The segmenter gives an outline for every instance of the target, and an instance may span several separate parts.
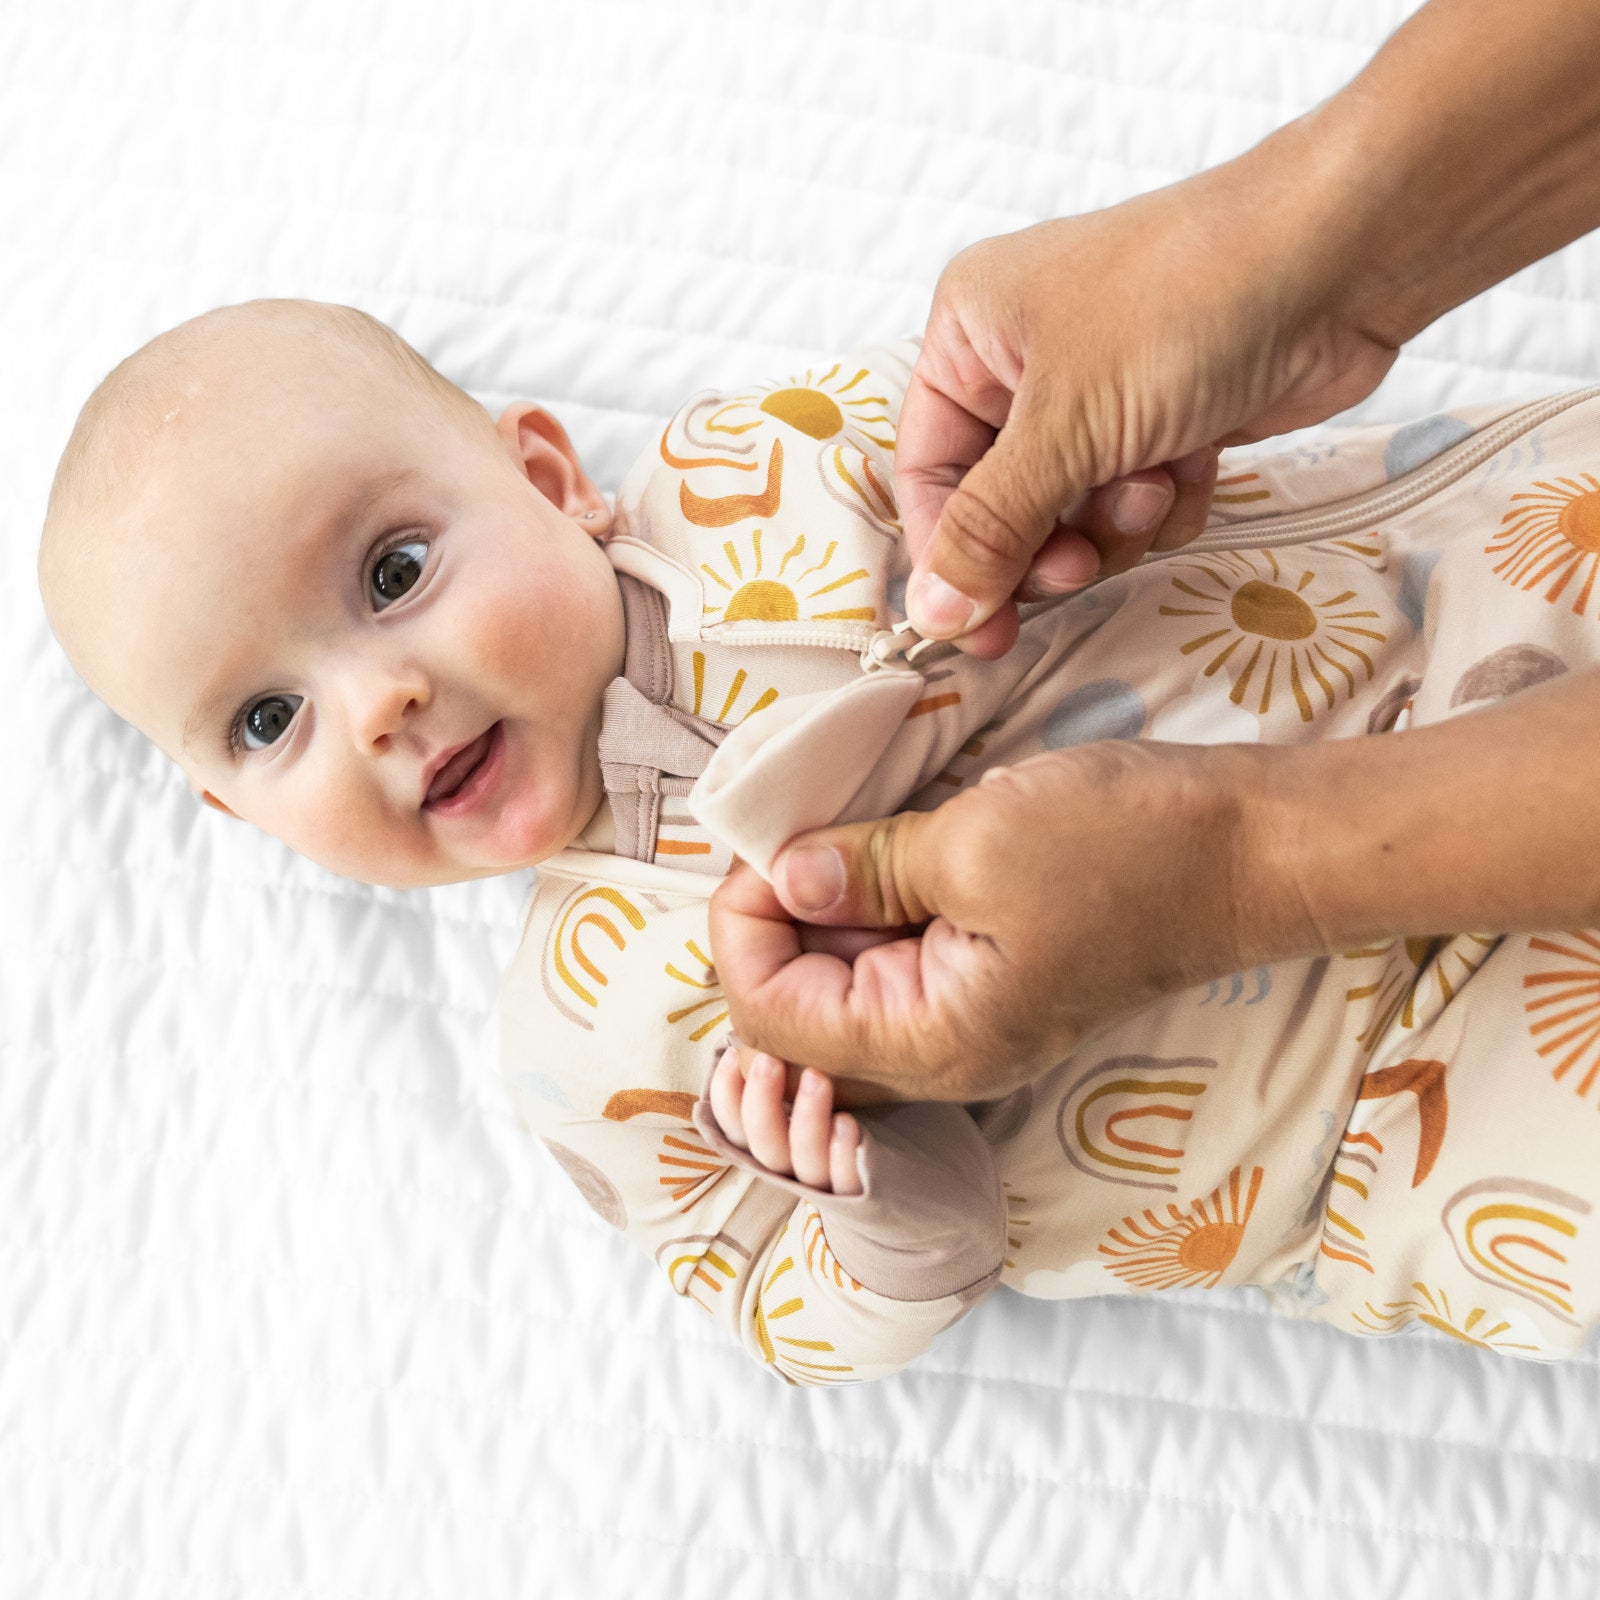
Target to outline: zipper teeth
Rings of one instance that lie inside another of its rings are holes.
[[[774,628],[764,628],[759,632],[752,631],[735,638],[722,637],[705,641],[698,637],[685,642],[699,643],[707,642],[737,647],[775,645],[802,647],[827,647],[859,652],[867,646],[880,630],[859,628],[847,636],[838,631],[798,630],[791,624],[781,624]]]
[[[1415,506],[1477,467],[1509,443],[1567,409],[1600,396],[1600,385],[1530,402],[1391,483],[1362,492],[1327,510],[1280,513],[1206,533],[1173,551],[1146,554],[1141,566],[1202,550],[1273,547],[1331,537],[1348,529],[1355,531]],[[931,645],[920,658],[931,665],[955,654],[957,647],[949,641],[924,641],[914,633],[911,640]],[[1022,607],[1023,619],[1060,602],[1060,598]],[[863,659],[863,671],[881,670],[891,662]],[[902,656],[894,658],[892,665],[916,668]]]
[[[1579,391],[1534,401],[1441,454],[1395,482],[1360,493],[1340,505],[1324,510],[1280,513],[1205,533],[1176,550],[1146,555],[1145,564],[1196,551],[1272,547],[1330,537],[1348,530],[1356,530],[1409,509],[1474,469],[1507,444],[1565,410],[1600,395],[1600,385]]]

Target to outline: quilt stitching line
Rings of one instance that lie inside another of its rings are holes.
[[[1403,1540],[1422,1545],[1453,1546],[1504,1553],[1519,1553],[1582,1566],[1600,1566],[1600,1551],[1559,1548],[1549,1543],[1438,1528],[1420,1529],[1397,1522],[1384,1524],[1351,1516],[1321,1516],[1223,1496],[1187,1495],[1169,1490],[1157,1490],[1141,1479],[1123,1485],[1078,1473],[1051,1480],[1033,1480],[1056,1490],[1064,1488],[1149,1504],[1163,1504],[1206,1513],[1228,1512],[1286,1527],[1308,1527],[1365,1534],[1386,1540]],[[669,1431],[673,1439],[689,1438],[720,1447],[734,1445],[820,1460],[854,1460],[879,1469],[934,1471],[1013,1482],[1021,1475],[947,1467],[931,1458],[913,1464],[881,1457],[830,1450],[817,1445],[792,1445],[780,1440],[753,1441],[714,1431],[692,1431],[675,1424]],[[109,1452],[67,1451],[48,1454],[23,1447],[18,1455],[59,1464],[132,1474],[141,1463],[135,1457]],[[409,1383],[327,1386],[331,1393],[371,1396],[427,1390],[425,1386]],[[590,1416],[582,1418],[581,1428],[641,1437],[642,1432]],[[377,1492],[357,1493],[354,1498],[388,1505],[394,1502]],[[782,1551],[796,1559],[829,1563],[829,1558]],[[430,1392],[451,1401],[459,1415],[459,1400],[441,1388]],[[263,1471],[261,1479],[279,1488],[279,1481]],[[311,1394],[317,1385],[302,1384],[301,1395]],[[336,1492],[325,1487],[320,1492],[324,1498],[333,1498]],[[537,1414],[548,1419],[551,1410],[540,1406]],[[440,1502],[417,1508],[439,1510]],[[846,1563],[879,1567],[882,1563]],[[1037,1586],[1042,1580],[1019,1580]],[[774,1547],[759,1553],[779,1554]],[[564,1422],[576,1414],[567,1412]]]
[[[675,1540],[630,1528],[626,1533],[612,1526],[585,1525],[565,1516],[553,1523],[514,1510],[505,1516],[485,1517],[496,1529],[508,1526],[551,1530],[561,1534],[576,1533],[593,1543],[667,1547],[704,1561],[710,1557],[739,1558],[746,1562],[763,1557],[777,1557],[819,1570],[834,1567],[894,1573],[922,1580],[975,1583],[996,1586],[1009,1593],[1036,1590],[1068,1600],[1181,1600],[1176,1594],[1113,1587],[1016,1576],[996,1576],[955,1568],[936,1569],[839,1556],[828,1556],[801,1549],[780,1550],[776,1547],[731,1546],[721,1534],[709,1550],[687,1539]],[[52,1572],[63,1565],[98,1572],[126,1572],[146,1577],[148,1567],[137,1563],[88,1559],[80,1554],[49,1551]],[[325,1600],[329,1590],[308,1584],[292,1591],[275,1591],[282,1600]],[[458,1508],[442,1499],[425,1507],[435,1513]],[[263,1473],[262,1483],[273,1488],[282,1486]],[[187,1579],[199,1569],[187,1567],[180,1577]],[[371,1495],[371,1503],[388,1505],[381,1496]]]
[[[904,32],[870,31],[856,18],[848,24],[824,25],[785,16],[780,22],[769,19],[768,27],[832,41],[835,55],[848,60],[864,40],[890,48],[947,58],[968,74],[976,63],[987,64],[998,80],[1022,68],[1046,78],[1084,84],[1092,89],[1170,95],[1173,91],[1157,79],[1122,78],[1109,71],[1085,71],[1065,62],[1040,62],[1037,52],[1019,54],[979,48],[975,42],[945,43],[909,26]],[[186,47],[209,47],[231,55],[245,40],[260,55],[281,54],[292,64],[312,57],[342,63],[348,59],[348,48],[342,40],[326,46],[310,37],[297,38],[292,45],[276,45],[268,32],[206,33],[186,23],[182,40]],[[1253,93],[1247,79],[1215,90],[1189,82],[1180,91],[1207,109],[1220,105],[1235,110],[1242,105],[1283,115],[1300,103],[1281,94]],[[1357,40],[1343,36],[1199,19],[1211,28],[1302,42],[1344,44],[1362,58],[1351,63],[1357,71],[1385,40],[1382,30]],[[438,67],[434,57],[400,51],[385,51],[369,36],[362,43],[363,63],[370,67],[388,66],[430,71]],[[617,87],[659,91],[656,62],[649,57],[635,80],[619,76]],[[495,67],[493,55],[469,58],[472,70],[503,78],[520,87],[526,82],[512,69]],[[154,30],[97,21],[94,31],[98,37],[123,36],[147,41]],[[643,0],[609,0],[612,9],[658,19],[662,9]],[[986,136],[1007,147],[1048,155],[1057,153],[1054,145]],[[743,104],[760,104],[765,111],[805,110],[813,108],[773,97],[760,103],[746,97]],[[1107,20],[1108,32],[1129,15],[1112,4],[1094,6]],[[965,133],[929,121],[904,124],[944,137]],[[890,121],[877,113],[850,112],[852,124]],[[55,31],[81,37],[81,27]],[[738,96],[726,96],[723,103],[741,104]],[[1054,8],[1041,8],[1041,15],[1055,16]]]
[[[1407,1434],[1392,1429],[1231,1404],[1212,1404],[1101,1385],[1054,1388],[1037,1380],[999,1379],[985,1374],[929,1371],[913,1365],[906,1374],[985,1383],[1021,1384],[1046,1391],[1063,1400],[1078,1397],[1174,1406],[1208,1415],[1281,1423],[1286,1426],[1383,1438],[1393,1443],[1483,1452],[1493,1459],[1517,1458],[1544,1464],[1556,1463],[1591,1470],[1600,1469],[1600,1461],[1557,1450],[1546,1451],[1436,1434]],[[925,1458],[924,1463],[908,1463],[894,1458],[826,1449],[820,1446],[791,1446],[778,1439],[739,1437],[712,1432],[690,1435],[674,1423],[673,1434],[743,1449],[789,1449],[811,1453],[823,1459],[868,1463],[880,1469],[910,1470],[913,1465],[925,1464],[949,1476],[1013,1483],[1073,1483],[1068,1477],[1052,1479],[999,1469],[969,1468]],[[593,1326],[586,1318],[566,1319],[529,1305],[523,1300],[440,1291],[430,1293],[430,1303],[456,1305],[476,1311],[513,1310],[518,1316],[577,1331]],[[141,1249],[123,1253],[103,1252],[93,1256],[75,1257],[71,1264],[88,1268],[92,1261],[124,1263],[146,1260],[164,1262],[190,1275],[198,1265],[206,1266],[206,1282],[229,1279],[224,1261],[206,1262],[200,1252],[185,1256],[176,1252]],[[668,1321],[660,1330],[641,1330],[630,1324],[605,1328],[611,1338],[654,1347],[663,1333],[675,1343],[723,1355],[733,1353],[725,1339],[680,1336]],[[1167,1495],[1176,1502],[1211,1507],[1240,1505],[1224,1497]],[[354,1383],[338,1387],[337,1393],[370,1394],[417,1385],[366,1385]],[[537,1210],[530,1215],[535,1222],[572,1223],[572,1231],[590,1232],[586,1218],[556,1218]],[[1149,1492],[1141,1481],[1122,1486],[1107,1479],[1094,1479],[1109,1490],[1128,1495]],[[277,1282],[315,1276],[315,1274],[278,1273]],[[1578,1553],[1578,1558],[1600,1563],[1600,1551]],[[405,1303],[406,1295],[391,1291],[387,1297],[396,1303]],[[1474,1542],[1473,1534],[1450,1534],[1453,1539]],[[649,1430],[632,1429],[632,1436],[648,1436]],[[146,1357],[160,1355],[160,1346],[144,1353]],[[1503,1545],[1504,1539],[1475,1541]],[[620,1424],[600,1424],[624,1432]],[[655,1284],[655,1275],[647,1272],[646,1281]],[[1298,1514],[1286,1512],[1274,1514],[1290,1518]],[[632,1251],[623,1251],[627,1260],[633,1260]],[[242,1268],[233,1277],[246,1276]]]

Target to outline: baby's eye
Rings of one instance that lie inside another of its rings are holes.
[[[415,540],[393,547],[378,558],[373,567],[370,578],[370,591],[375,608],[380,610],[409,591],[420,577],[427,552],[427,541]]]
[[[239,739],[245,749],[259,750],[275,742],[288,728],[303,697],[291,695],[269,695],[253,703],[245,712],[239,724]]]

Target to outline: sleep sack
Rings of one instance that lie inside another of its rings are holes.
[[[919,639],[902,622],[907,557],[893,491],[894,427],[917,345],[899,340],[771,382],[695,396],[664,425],[621,486],[609,553],[624,599],[627,663],[606,692],[599,746],[617,853],[566,850],[543,864],[502,989],[502,1060],[519,1115],[602,1218],[651,1255],[674,1291],[726,1326],[751,1357],[788,1383],[856,1382],[897,1371],[998,1284],[1046,1299],[1255,1284],[1287,1311],[1372,1336],[1421,1322],[1485,1349],[1550,1359],[1579,1348],[1600,1307],[1600,932],[1450,932],[1267,966],[1178,994],[1100,1033],[1027,1087],[998,1101],[859,1109],[861,1196],[834,1196],[772,1173],[721,1136],[704,1090],[730,1029],[706,934],[706,901],[736,854],[764,872],[783,842],[808,827],[937,806],[994,766],[1089,740],[1142,738],[1200,743],[1375,737],[1460,714],[1596,660],[1600,639],[1600,391],[1341,433],[1278,455],[1225,453],[1208,531],[1192,544],[1065,600],[1025,608],[1018,645],[994,663]]]

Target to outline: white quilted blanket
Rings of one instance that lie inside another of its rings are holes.
[[[319,0],[6,0],[0,24],[0,656],[10,699],[0,852],[0,1598],[222,1600],[552,1596],[1016,1597],[1591,1597],[1600,1591],[1600,1371],[1594,1355],[1549,1368],[1484,1357],[1428,1332],[1368,1343],[1274,1318],[1251,1298],[1196,1294],[1057,1306],[998,1295],[899,1379],[859,1390],[785,1390],[744,1360],[605,1230],[510,1116],[488,1044],[497,963],[509,948],[523,880],[401,895],[339,882],[194,803],[177,774],[81,690],[44,628],[32,560],[52,466],[82,397],[116,360],[160,329],[210,306],[270,294],[352,301],[388,321],[493,408],[526,394],[554,406],[607,489],[682,396],[921,324],[939,267],[961,244],[1044,216],[1102,205],[1228,157],[1340,85],[1411,8],[1404,0],[853,1],[782,7],[638,0]],[[1600,241],[1590,240],[1524,273],[1423,335],[1362,415],[1378,419],[1600,380]]]

